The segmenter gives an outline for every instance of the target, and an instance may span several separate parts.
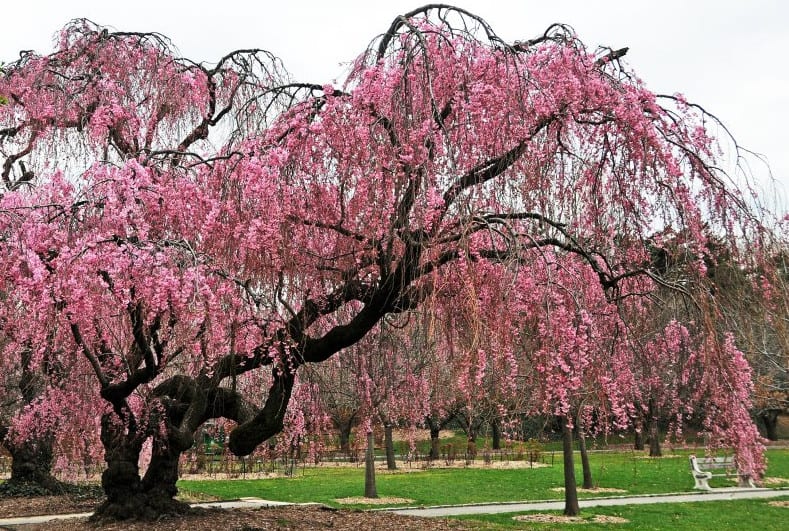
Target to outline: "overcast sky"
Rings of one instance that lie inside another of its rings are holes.
[[[484,17],[505,41],[533,38],[555,21],[571,25],[588,46],[630,47],[626,60],[653,91],[660,93],[681,92],[723,120],[742,145],[766,156],[781,187],[779,212],[786,212],[789,187],[789,58],[789,3],[782,0],[668,0],[656,1],[530,0],[502,1],[484,0],[459,0],[453,3]],[[0,9],[0,61],[12,62],[23,48],[45,53],[51,50],[53,34],[72,18],[84,17],[119,30],[156,31],[168,36],[184,56],[197,61],[213,62],[232,49],[252,47],[265,48],[282,58],[289,71],[298,80],[322,83],[342,79],[343,65],[360,53],[373,38],[386,30],[393,17],[426,3],[422,1],[335,0],[319,2],[297,1],[234,0],[206,1],[135,0],[120,2],[108,0],[22,0],[4,3]],[[754,166],[754,174],[766,179],[765,169]]]

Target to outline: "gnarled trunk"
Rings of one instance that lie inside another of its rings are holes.
[[[181,512],[187,508],[178,508],[181,503],[174,500],[178,492],[176,485],[179,471],[179,460],[182,452],[173,445],[153,449],[150,463],[142,480],[142,487],[147,496],[161,500],[165,504],[161,506],[168,512]]]
[[[107,498],[105,502],[98,507],[92,518],[96,520],[123,520],[141,518],[148,514],[139,471],[139,459],[144,438],[137,436],[135,429],[126,429],[112,414],[108,413],[102,416],[101,431],[101,438],[105,453],[106,468],[102,474],[102,487]]]
[[[14,493],[19,491],[18,487],[23,487],[26,492],[34,491],[43,494],[55,494],[63,492],[63,485],[52,476],[54,434],[48,430],[42,433],[32,434],[23,440],[16,441],[9,438],[10,422],[3,422],[0,426],[0,441],[12,457],[11,477],[0,486],[0,492]],[[16,382],[21,399],[21,407],[30,406],[44,395],[46,385],[46,377],[50,375],[47,366],[34,368],[32,362],[32,349],[25,348],[21,352],[21,377]]]
[[[16,443],[4,438],[3,445],[9,452],[12,458],[10,478],[0,486],[0,492],[13,493],[21,488],[28,492],[32,490],[41,494],[53,494],[62,493],[63,485],[51,475],[53,460],[53,447],[54,439],[50,434],[42,437],[32,438],[17,442]]]
[[[145,437],[133,428],[127,428],[112,420],[111,415],[105,414],[102,420],[102,432],[101,437],[105,452],[106,469],[102,475],[102,486],[107,498],[105,502],[99,506],[91,518],[95,521],[138,520],[155,520],[165,515],[186,513],[190,507],[186,504],[175,500],[179,452],[162,450],[163,446],[155,443],[151,461],[144,479],[140,478],[139,459]]]

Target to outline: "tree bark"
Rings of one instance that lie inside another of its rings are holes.
[[[660,439],[657,408],[654,403],[654,401],[650,401],[650,406],[649,410],[650,420],[649,431],[650,457],[662,457],[662,452],[660,444]]]
[[[385,447],[387,466],[387,470],[396,470],[397,468],[394,449],[393,434],[393,427],[391,423],[387,421],[388,422],[384,422],[384,431]]]
[[[370,430],[367,434],[367,449],[365,455],[365,490],[364,497],[369,498],[378,498],[375,475],[374,433]]]
[[[758,417],[764,423],[766,438],[771,441],[777,441],[778,439],[777,423],[780,410],[776,409],[768,409],[759,413]]]
[[[19,487],[23,487],[28,492],[35,491],[44,494],[55,494],[63,492],[63,485],[52,476],[54,434],[48,431],[17,442],[8,439],[10,423],[3,422],[0,428],[0,440],[11,456],[12,460],[11,478],[0,486],[0,491],[12,493]],[[32,349],[22,349],[21,354],[21,377],[16,382],[23,407],[31,405],[45,393],[47,377],[57,380],[54,371],[50,371],[47,365],[34,369],[31,362]]]
[[[114,415],[107,413],[102,416],[101,431],[101,438],[105,453],[106,468],[102,474],[102,487],[107,498],[105,502],[98,507],[91,518],[95,521],[122,520],[144,518],[149,514],[140,476],[138,464],[143,441],[132,429],[126,429]]]
[[[162,450],[163,446],[154,443],[154,450],[148,472],[143,480],[140,476],[138,463],[145,436],[132,427],[125,426],[110,414],[105,414],[102,419],[102,430],[101,437],[105,452],[106,469],[102,475],[102,486],[107,498],[105,502],[98,507],[90,519],[96,522],[127,520],[157,520],[163,516],[183,514],[189,510],[188,504],[175,500],[179,452]]]
[[[634,435],[634,450],[642,451],[645,449],[644,436],[644,427],[643,418],[640,414],[635,424]]]
[[[430,437],[431,441],[429,459],[440,459],[440,431],[438,427],[435,428],[431,427],[430,430]]]
[[[0,486],[0,490],[11,493],[23,486],[25,490],[30,493],[31,489],[40,494],[57,494],[63,492],[63,485],[51,474],[53,459],[53,447],[54,439],[50,434],[39,438],[32,438],[16,443],[4,438],[3,445],[8,451],[12,459],[10,478]]]
[[[493,450],[501,450],[501,429],[499,420],[496,418],[491,421],[492,447]]]
[[[171,446],[166,446],[162,448],[155,448],[151,456],[151,460],[146,472],[142,480],[142,486],[144,491],[150,496],[160,499],[174,499],[178,492],[176,484],[178,479],[179,467],[179,460],[182,453]]]
[[[350,456],[350,439],[352,428],[352,424],[349,420],[348,422],[340,422],[338,427],[339,435],[339,442],[341,451],[342,451]]]
[[[426,423],[430,432],[430,442],[429,459],[434,460],[440,458],[440,432],[442,425],[438,420],[431,415],[426,417]]]
[[[579,447],[582,464],[583,476],[583,484],[582,488],[587,489],[593,489],[594,487],[585,438],[585,432],[579,421],[578,429]]]
[[[574,468],[573,449],[573,437],[572,430],[568,426],[569,420],[565,417],[560,417],[562,428],[563,455],[565,500],[564,515],[571,516],[577,516],[580,512],[577,493],[577,487]]]

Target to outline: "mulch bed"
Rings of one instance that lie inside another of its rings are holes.
[[[338,510],[317,506],[284,506],[271,508],[251,509],[193,509],[188,515],[162,519],[155,522],[120,522],[97,525],[82,518],[16,526],[12,528],[28,531],[36,530],[85,531],[109,530],[154,531],[195,531],[199,530],[236,531],[280,530],[318,530],[323,529],[360,531],[373,530],[421,530],[436,531],[473,529],[460,521],[407,517],[384,512],[369,512],[354,510]],[[101,499],[88,499],[84,496],[63,495],[59,496],[47,496],[0,498],[0,518],[49,514],[58,514],[90,512],[100,503]]]

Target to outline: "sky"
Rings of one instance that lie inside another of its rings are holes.
[[[766,190],[763,200],[780,216],[789,211],[789,136],[784,129],[789,126],[789,3],[782,0],[664,0],[660,1],[592,0],[457,0],[454,4],[485,18],[501,38],[510,42],[538,36],[554,21],[571,25],[588,46],[630,47],[625,60],[650,89],[658,93],[681,93],[721,119],[741,145],[766,157],[770,169],[759,163],[751,164],[752,173]],[[4,2],[0,10],[0,62],[12,62],[24,48],[44,53],[52,50],[53,35],[71,19],[85,17],[101,25],[124,31],[155,31],[168,36],[182,55],[196,61],[214,62],[228,52],[240,48],[261,47],[280,57],[295,80],[319,83],[341,81],[346,65],[387,29],[394,17],[424,4],[426,0],[394,1],[356,0],[308,1],[176,0],[134,0],[126,3],[107,0],[31,0]],[[771,175],[778,187],[770,189]]]

